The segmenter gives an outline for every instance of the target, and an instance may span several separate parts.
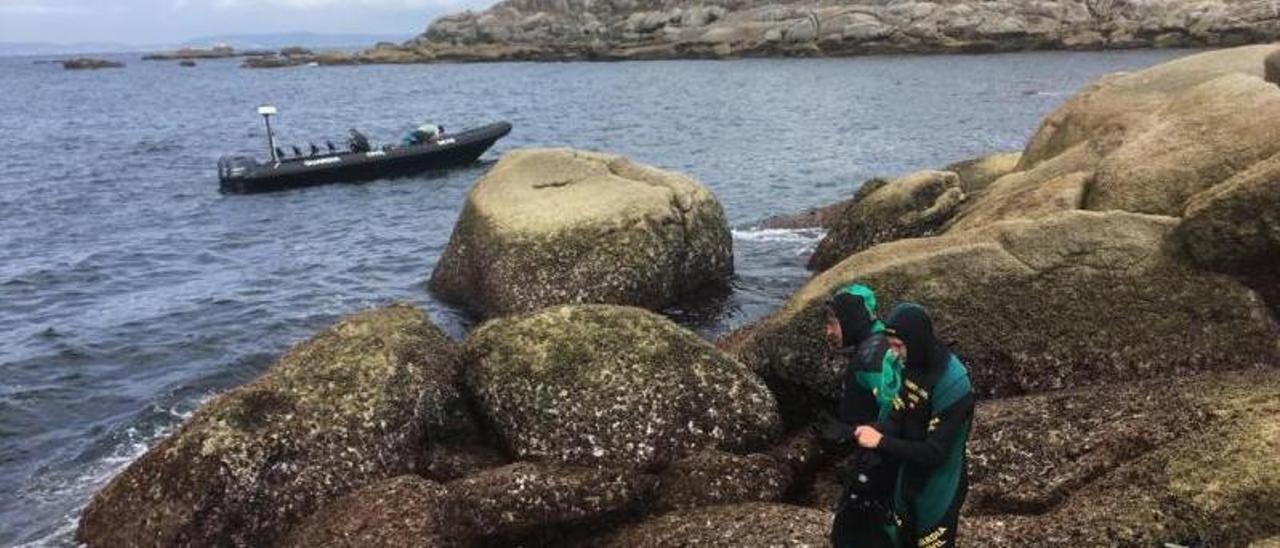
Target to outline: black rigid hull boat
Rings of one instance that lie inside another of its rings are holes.
[[[430,170],[469,164],[475,161],[499,139],[507,135],[513,127],[509,123],[500,122],[456,133],[450,133],[420,144],[387,146],[375,149],[354,146],[352,150],[281,159],[277,153],[272,161],[263,163],[244,156],[223,157],[219,162],[220,190],[229,193],[251,193],[275,191],[338,182],[357,182],[412,175]]]

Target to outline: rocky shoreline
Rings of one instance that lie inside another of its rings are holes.
[[[811,263],[816,276],[773,314],[710,342],[653,312],[731,274],[732,244],[716,197],[692,178],[603,153],[536,148],[508,154],[473,188],[430,285],[440,293],[480,303],[473,312],[487,320],[461,341],[452,341],[411,305],[360,312],[293,348],[258,380],[219,396],[98,492],[84,514],[76,538],[90,546],[154,545],[353,546],[825,546],[843,453],[822,448],[809,427],[838,394],[841,361],[822,341],[822,302],[835,288],[855,281],[873,284],[887,307],[907,299],[923,302],[969,366],[980,400],[969,455],[972,486],[961,529],[967,543],[985,546],[1110,545],[1262,545],[1280,537],[1280,213],[1280,125],[1280,86],[1263,78],[1276,46],[1252,46],[1198,54],[1132,74],[1111,75],[1086,88],[1048,117],[1021,153],[993,156],[867,185],[851,200],[787,222],[819,222],[830,230]]]
[[[293,63],[345,64],[446,62],[677,59],[846,56],[897,53],[968,53],[1043,50],[1085,50],[1181,47],[1208,48],[1271,42],[1280,39],[1280,14],[1272,4],[1247,0],[1138,1],[1134,0],[1048,0],[1028,2],[1010,0],[888,1],[848,0],[832,3],[727,2],[689,3],[505,0],[486,10],[445,16],[433,22],[424,34],[404,44],[382,44],[357,54],[329,54]]]

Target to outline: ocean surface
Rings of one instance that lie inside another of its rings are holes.
[[[1150,66],[1188,51],[1139,51],[958,56],[893,56],[846,59],[504,64],[299,68],[265,71],[237,69],[237,61],[206,61],[191,69],[119,55],[127,69],[78,72],[24,58],[0,58],[0,545],[68,545],[81,510],[96,489],[182,421],[202,400],[260,375],[284,350],[348,313],[398,300],[417,302],[452,335],[462,338],[473,324],[464,314],[431,298],[424,283],[446,244],[467,190],[504,151],[527,146],[565,146],[610,151],[696,176],[718,195],[733,226],[737,276],[732,294],[714,306],[668,312],[708,338],[770,313],[807,280],[804,262],[821,232],[755,229],[761,219],[847,198],[867,177],[903,174],[993,152],[1021,149],[1044,116],[1087,83],[1104,73]],[[398,140],[402,132],[429,119],[454,130],[504,119],[516,128],[474,167],[361,185],[336,185],[267,195],[229,196],[217,192],[216,162],[222,154],[265,154],[265,131],[254,107],[274,103],[282,112],[273,122],[281,145],[340,140],[355,126],[379,143]]]

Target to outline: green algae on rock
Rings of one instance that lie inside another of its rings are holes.
[[[733,272],[732,241],[721,206],[708,189],[687,176],[637,164],[620,156],[563,149],[526,149],[508,153],[470,192],[448,246],[432,274],[429,287],[440,296],[487,317],[530,311],[552,305],[586,303],[617,304],[659,309],[709,285],[724,286]]]
[[[77,539],[93,546],[204,544],[267,545],[277,540],[290,527],[328,501],[371,482],[415,471],[421,466],[423,452],[456,432],[469,430],[457,381],[459,352],[456,346],[415,307],[399,305],[354,315],[292,349],[258,380],[225,393],[202,406],[182,427],[130,465],[95,496],[81,520]]]
[[[638,308],[603,305],[580,305],[549,308],[536,313],[488,321],[466,340],[466,381],[482,411],[518,459],[582,465],[609,464],[658,469],[687,452],[707,447],[746,452],[766,445],[779,432],[780,420],[774,396],[751,371],[694,334],[663,317]]]

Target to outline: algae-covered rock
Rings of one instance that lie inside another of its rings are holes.
[[[788,466],[765,454],[739,455],[713,450],[705,450],[672,463],[661,475],[661,486],[653,508],[657,513],[717,505],[751,502],[779,502],[791,484],[792,474]]]
[[[632,305],[656,310],[708,285],[725,285],[733,270],[732,241],[721,206],[708,189],[687,176],[635,163],[621,156],[564,149],[531,149],[509,152],[471,191],[447,248],[432,274],[430,286],[437,294],[485,316],[498,316],[562,304],[591,303]]]
[[[1188,203],[1183,221],[1177,228],[1177,235],[1192,257],[1204,268],[1226,272],[1247,273],[1266,271],[1280,272],[1280,153],[1220,184],[1195,196]]]
[[[602,542],[602,546],[617,547],[645,546],[650,547],[702,546],[713,547],[768,546],[828,546],[832,514],[817,509],[771,503],[755,502],[732,505],[726,505],[668,513],[625,529]]]
[[[288,548],[331,547],[390,547],[405,548],[428,546],[466,546],[469,533],[452,520],[450,504],[446,490],[441,485],[417,476],[405,475],[371,484],[337,499],[306,519],[286,536],[281,545]]]
[[[808,268],[819,271],[824,270],[853,254],[877,244],[904,238],[930,235],[948,221],[965,198],[958,175],[952,172],[924,171],[909,175],[874,189],[838,213],[831,223],[829,233],[819,244],[809,261]]]
[[[976,391],[986,395],[1006,395],[1062,388],[1083,383],[1111,383],[1199,370],[1239,369],[1276,360],[1279,329],[1257,294],[1225,276],[1200,272],[1167,253],[1165,240],[1177,219],[1120,212],[1069,211],[1036,220],[1006,220],[972,230],[881,245],[859,253],[811,280],[776,313],[728,336],[721,345],[764,376],[797,384],[830,398],[838,397],[843,361],[829,351],[823,337],[823,303],[837,289],[853,282],[869,283],[879,293],[883,310],[905,300],[921,302],[932,310],[938,330],[970,368]]]
[[[258,380],[226,393],[203,405],[182,427],[130,465],[95,496],[85,512],[77,534],[80,541],[96,546],[211,544],[268,545],[299,520],[335,498],[369,483],[418,470],[425,450],[468,427],[456,381],[459,354],[456,346],[415,307],[399,305],[354,315],[292,349]]]
[[[827,205],[808,209],[799,213],[789,214],[782,214],[769,217],[760,222],[758,228],[765,229],[781,229],[830,228],[839,220],[846,210],[870,194],[889,183],[885,178],[873,178],[863,182],[851,198]]]
[[[486,471],[448,484],[452,511],[462,525],[489,544],[523,544],[517,541],[522,535],[535,534],[547,535],[552,528],[571,528],[589,524],[596,529],[637,509],[651,498],[657,483],[657,477],[628,470],[607,470],[575,467],[558,464],[518,463]]]
[[[1077,485],[1046,508],[1025,508],[1031,512],[971,515],[960,525],[964,535],[986,546],[1031,546],[1054,545],[1091,546],[1161,546],[1167,543],[1186,545],[1195,540],[1209,546],[1243,546],[1272,537],[1280,528],[1280,471],[1275,455],[1280,454],[1280,376],[1272,370],[1231,378],[1197,377],[1190,382],[1150,383],[1121,392],[1147,398],[1172,397],[1178,404],[1166,411],[1155,404],[1139,403],[1148,410],[1140,411],[1124,401],[1090,390],[1071,393],[1078,406],[1095,405],[1101,409],[1088,412],[1101,420],[1111,413],[1131,423],[1132,438],[1114,437],[1107,446],[1130,456],[1106,466],[1095,458],[1093,423],[1085,422],[1082,428],[1070,428],[1071,418],[1066,416],[1059,434],[1067,439],[1053,440],[1060,464],[1040,472],[1051,482],[1058,465],[1067,464],[1068,475]],[[1016,440],[1007,440],[1011,448],[1030,449],[1020,457],[1033,459],[1044,454],[1044,450]],[[1189,403],[1193,408],[1173,435],[1146,431],[1177,423]],[[1073,463],[1072,438],[1083,438],[1083,463]],[[1025,403],[995,402],[1014,412]],[[1148,416],[1155,416],[1157,423],[1142,429],[1139,424]],[[1000,432],[1013,433],[1008,422]],[[1135,447],[1121,447],[1127,441]]]
[[[1021,157],[1021,152],[1009,152],[1007,153],[996,153],[951,164],[944,168],[943,171],[956,173],[959,178],[961,188],[967,196],[983,191],[992,182],[1016,170]]]
[[[518,459],[547,460],[579,465],[609,463],[640,467],[660,467],[688,451],[708,447],[747,451],[767,443],[780,429],[776,402],[762,381],[743,366],[698,337],[661,316],[637,308],[600,305],[577,305],[552,308],[526,315],[490,321],[472,333],[467,342],[467,384],[485,414]]]

